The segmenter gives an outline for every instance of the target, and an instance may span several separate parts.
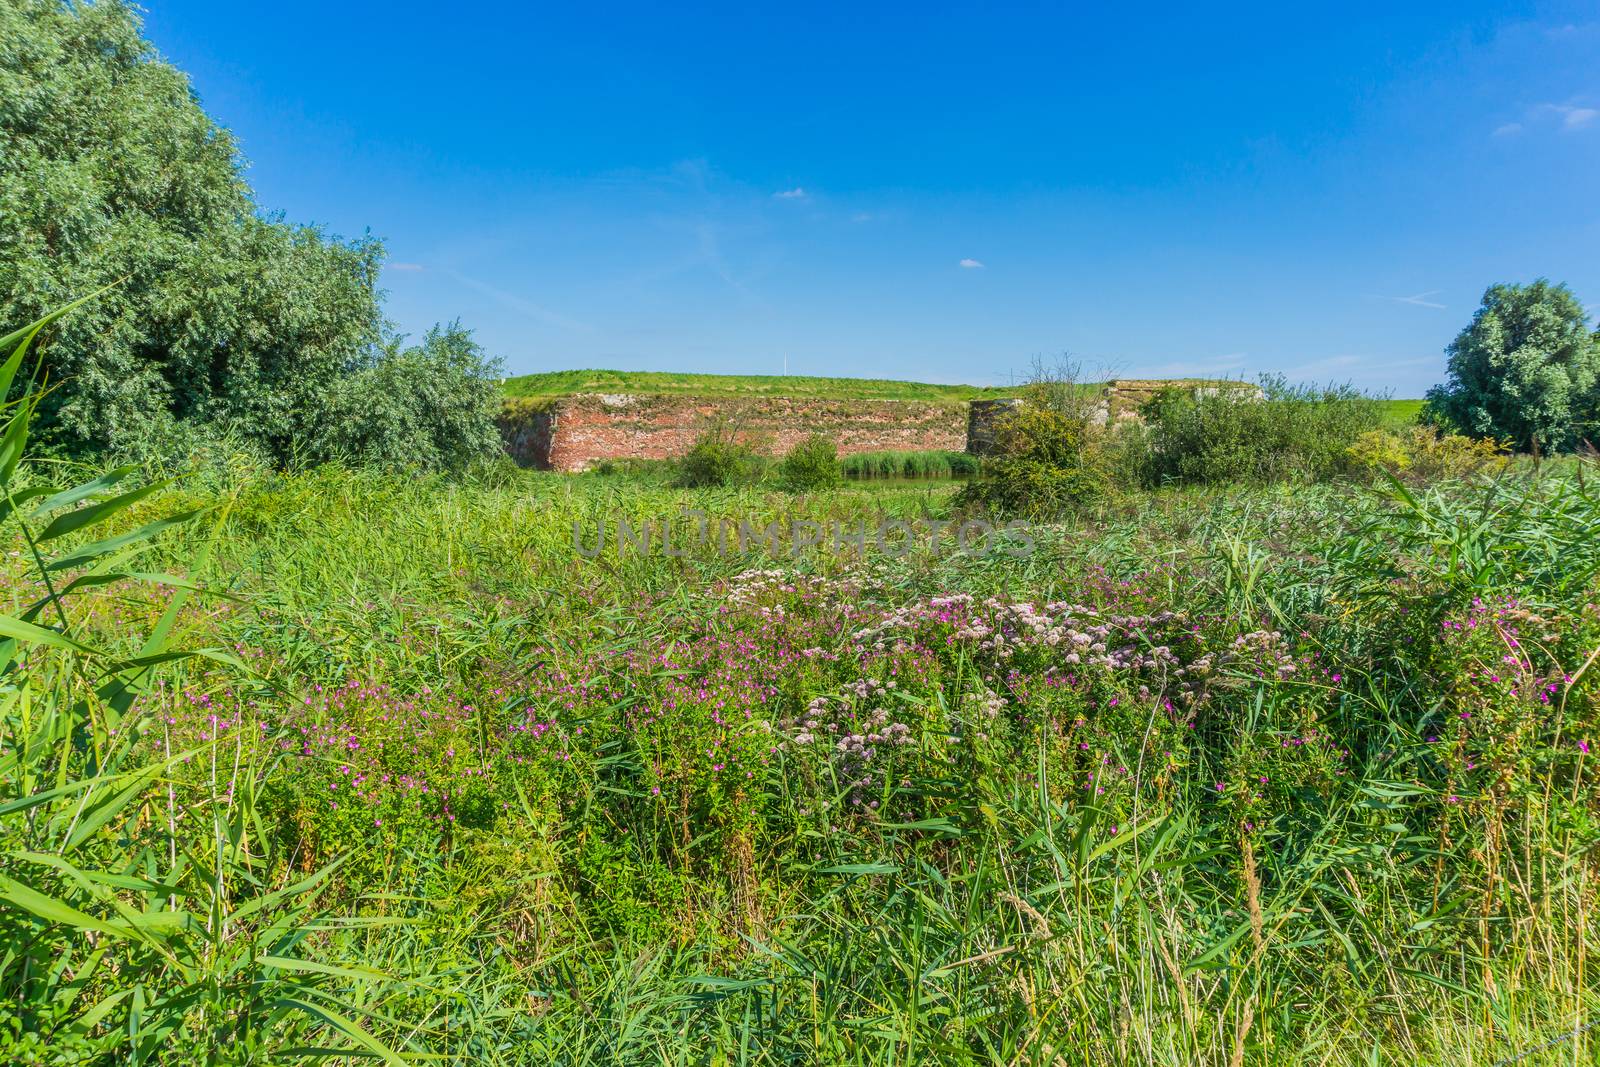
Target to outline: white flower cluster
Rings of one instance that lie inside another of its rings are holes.
[[[861,803],[866,792],[878,783],[873,766],[882,749],[894,749],[913,745],[915,741],[909,725],[894,718],[892,709],[882,703],[895,687],[894,680],[885,683],[869,677],[843,685],[837,697],[820,696],[812,700],[793,725],[793,744],[798,747],[826,744],[841,783],[852,790],[852,803]]]
[[[1165,611],[1141,615],[1106,615],[1079,604],[1061,601],[1039,607],[1028,601],[979,600],[967,594],[942,596],[899,608],[873,624],[854,631],[853,639],[861,649],[880,652],[902,650],[927,626],[949,625],[956,640],[968,643],[979,658],[997,667],[1026,650],[1059,652],[1059,661],[1047,665],[1047,671],[1110,671],[1134,676],[1141,699],[1162,698],[1190,708],[1204,700],[1208,682],[1224,666],[1247,667],[1259,678],[1287,679],[1297,669],[1285,636],[1275,631],[1257,631],[1235,638],[1227,649],[1205,653],[1187,662],[1174,647],[1190,640],[1198,645],[1193,624],[1181,612]]]

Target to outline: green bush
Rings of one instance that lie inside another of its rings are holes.
[[[717,487],[737,484],[755,479],[761,472],[764,465],[762,458],[751,442],[741,439],[729,424],[719,420],[703,431],[689,450],[679,461],[676,485],[689,488]]]
[[[1064,392],[1038,383],[1025,391],[1024,404],[1003,418],[995,433],[995,453],[981,464],[978,472],[957,497],[958,506],[983,510],[995,515],[1039,519],[1051,518],[1103,496],[1109,485],[1099,437],[1082,404],[1057,402]]]
[[[1456,434],[1445,434],[1431,426],[1415,426],[1400,432],[1389,430],[1373,430],[1360,435],[1347,453],[1357,470],[1375,472],[1381,469],[1414,481],[1427,482],[1503,470],[1508,461],[1507,447],[1491,439],[1476,439]]]
[[[1263,484],[1280,480],[1317,481],[1350,468],[1349,449],[1363,433],[1380,428],[1384,417],[1383,402],[1348,386],[1290,386],[1280,377],[1266,377],[1259,393],[1242,387],[1201,391],[1174,387],[1163,390],[1140,409],[1146,426],[1139,438],[1138,476],[1146,485],[1181,484]]]
[[[837,485],[843,480],[836,448],[831,439],[814,432],[788,452],[779,465],[780,480],[785,488],[798,491],[813,491],[826,489]]]

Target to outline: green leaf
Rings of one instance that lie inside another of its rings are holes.
[[[36,486],[21,490],[12,494],[9,499],[0,499],[0,520],[4,520],[15,510],[20,510],[22,505],[33,499],[50,492],[50,486]]]
[[[68,1025],[67,1029],[74,1034],[81,1035],[89,1033],[123,1000],[131,995],[133,991],[131,988],[124,988],[105,997]]]
[[[69,489],[59,492],[37,505],[29,517],[39,518],[51,511],[68,506],[104,491],[138,469],[135,465],[126,465],[114,469],[90,481]],[[48,490],[30,490],[30,492],[39,492]]]
[[[24,402],[11,416],[0,436],[0,489],[7,488],[18,464],[21,459],[28,435],[35,402],[30,400]]]
[[[82,547],[68,555],[52,561],[46,566],[46,570],[55,571],[86,565],[96,559],[126,546],[147,540],[169,529],[186,523],[203,513],[204,509],[197,509],[171,516],[145,525],[135,530]]]
[[[0,874],[0,898],[46,922],[82,930],[91,930],[115,937],[127,939],[134,935],[124,924],[108,922],[83,912],[5,876]]]
[[[67,535],[85,527],[95,524],[127,508],[166,487],[171,481],[163,481],[153,483],[101,502],[60,515],[46,526],[36,539],[42,542]]]
[[[1251,922],[1247,919],[1231,933],[1211,948],[1184,966],[1182,970],[1186,974],[1208,967],[1222,956],[1246,933],[1251,929]]]
[[[888,863],[879,862],[875,863],[859,863],[841,864],[812,868],[813,873],[820,874],[876,875],[888,875],[897,873],[902,869],[899,865]]]
[[[276,1001],[279,1005],[293,1008],[311,1017],[321,1019],[365,1049],[379,1056],[391,1064],[403,1065],[405,1061],[395,1052],[370,1035],[358,1024],[330,1009],[305,1000],[286,997]]]
[[[101,655],[99,651],[55,631],[5,615],[0,615],[0,636],[82,653],[92,655]]]
[[[376,979],[389,980],[390,976],[373,968],[361,967],[346,967],[283,956],[266,954],[257,958],[261,965],[287,971],[302,973],[324,974],[364,981]]]

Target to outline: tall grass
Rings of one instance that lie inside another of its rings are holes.
[[[947,479],[970,476],[977,470],[977,459],[965,453],[939,450],[890,450],[886,451],[855,453],[841,457],[840,462],[845,477],[856,480],[893,479]]]
[[[58,492],[20,465],[7,472],[4,631],[14,643],[0,686],[0,966],[2,1058],[18,1062],[273,1062],[306,1057],[454,1063],[1445,1064],[1592,1063],[1600,994],[1594,978],[1596,659],[1600,654],[1600,508],[1589,469],[1509,475],[1494,483],[1181,490],[1111,499],[1033,531],[1032,554],[964,553],[950,531],[901,555],[846,538],[798,553],[691,536],[696,518],[841,524],[950,519],[955,488],[933,482],[793,495],[755,484],[677,490],[657,480],[490,471],[479,480],[399,479],[333,467],[287,475],[219,467],[203,481],[132,490],[133,470]],[[575,546],[617,518],[678,525],[674,550]]]
[[[127,521],[166,487],[161,483],[138,486],[133,467],[121,467],[66,488],[42,481],[23,461],[39,394],[36,377],[0,413],[0,515],[20,566],[9,575],[12,613],[0,613],[0,1007],[0,1053],[7,1062],[245,1062],[306,1042],[319,1057],[352,1053],[399,1059],[364,1026],[385,995],[387,978],[362,965],[332,966],[306,958],[303,942],[347,929],[318,915],[312,901],[335,867],[287,878],[271,854],[261,797],[276,763],[262,737],[175,749],[163,724],[167,680],[197,662],[249,677],[234,655],[216,647],[182,647],[177,630],[191,595],[199,591],[189,576],[147,572],[142,565],[154,541],[209,517],[203,508]],[[19,381],[30,346],[54,316],[0,339],[0,399]],[[203,538],[187,560],[190,571],[206,568],[211,544]],[[180,764],[200,767],[180,791],[172,779]],[[106,610],[122,607],[109,627]]]
[[[1158,706],[1087,710],[1094,757],[1160,769],[1115,801],[1085,794],[1068,710],[1034,719],[999,752],[925,761],[890,792],[914,808],[905,816],[823,823],[799,813],[849,801],[795,761],[728,808],[661,808],[648,792],[657,772],[631,733],[598,732],[591,768],[562,783],[559,802],[538,799],[540,771],[499,778],[514,815],[398,863],[380,892],[426,891],[428,937],[446,971],[453,1023],[432,1047],[493,1062],[699,1062],[708,1047],[730,1062],[1385,1062],[1489,1064],[1563,1035],[1599,1008],[1587,963],[1592,803],[1576,742],[1595,726],[1584,661],[1599,636],[1584,609],[1596,567],[1593,491],[1578,479],[1428,491],[1329,489],[1151,497],[1127,512],[1042,531],[1040,552],[1024,560],[921,554],[884,572],[886,605],[959,589],[1026,588],[1045,598],[1124,595],[1124,582],[1236,634],[1267,625],[1298,634],[1344,680],[1229,678],[1218,707],[1173,738]],[[269,673],[332,682],[352,670],[404,688],[453,687],[490,699],[485,668],[552,658],[566,668],[687,638],[679,624],[709,609],[700,591],[746,566],[796,566],[755,555],[575,559],[568,526],[610,506],[648,515],[678,504],[760,517],[796,503],[751,487],[681,495],[665,489],[534,477],[500,494],[440,483],[415,487],[328,471],[243,491],[225,542],[250,563],[254,639],[284,661]],[[1455,782],[1434,749],[1463,709],[1479,722],[1512,710],[1464,702],[1451,663],[1486,649],[1437,647],[1435,625],[1507,592],[1572,628],[1541,644],[1575,681],[1561,710],[1504,722],[1519,748],[1498,754],[1510,788]],[[975,709],[955,658],[933,692],[928,729],[962,733]],[[1313,722],[1352,754],[1307,778],[1279,743],[1305,735]],[[1213,783],[1263,775],[1284,789],[1253,832],[1249,794],[1220,797]],[[1589,1050],[1583,1033],[1524,1062],[1568,1063]],[[363,958],[378,965],[402,951],[409,934],[366,941]],[[825,556],[799,562],[800,571],[844,571],[848,562]],[[748,876],[735,863],[744,832],[758,844]],[[659,683],[648,672],[625,675],[641,694]]]

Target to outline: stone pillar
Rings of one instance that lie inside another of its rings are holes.
[[[1022,405],[1022,400],[1018,398],[1002,398],[998,399],[972,401],[969,405],[966,448],[967,453],[974,455],[986,455],[993,453],[995,442],[995,433],[1000,420],[1008,416]]]

